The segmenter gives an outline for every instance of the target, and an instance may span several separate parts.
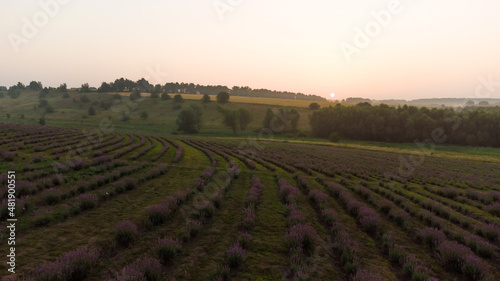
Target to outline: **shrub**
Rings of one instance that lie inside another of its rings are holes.
[[[301,224],[297,224],[290,227],[286,234],[286,238],[289,244],[290,244],[290,248],[299,247],[303,248],[305,251],[309,251],[313,249],[314,245],[314,241],[316,237],[316,230],[312,227],[308,225]]]
[[[202,224],[200,221],[196,220],[189,220],[187,224],[187,226],[190,237],[196,237],[199,232],[201,228]]]
[[[382,281],[385,279],[383,279],[376,274],[372,272],[363,269],[358,271],[357,271],[352,280],[355,281]]]
[[[354,274],[357,270],[357,265],[358,263],[356,255],[357,253],[356,247],[352,240],[347,233],[342,230],[340,230],[335,238],[335,242],[334,246],[339,250],[341,257],[341,261],[345,271],[349,274]]]
[[[326,209],[322,211],[322,218],[325,223],[330,226],[332,226],[339,216],[337,212],[334,209],[330,208],[331,209]]]
[[[128,281],[132,280],[145,281],[157,281],[161,279],[163,273],[162,266],[159,260],[152,258],[144,257],[138,259],[133,263],[123,268],[121,274],[115,279],[118,281]]]
[[[128,220],[117,223],[114,230],[115,232],[115,240],[120,244],[126,246],[134,242],[138,234],[138,233],[136,225],[132,222]]]
[[[497,203],[492,204],[485,207],[484,206],[484,210],[496,216],[500,217],[500,203],[497,202]]]
[[[249,206],[250,207],[245,208],[243,218],[241,223],[241,227],[244,229],[250,230],[254,225],[256,217],[255,211],[253,207]]]
[[[94,194],[83,194],[78,197],[79,207],[82,211],[87,210],[94,208],[97,204],[98,203],[98,199],[96,195]]]
[[[309,198],[315,203],[316,207],[320,208],[321,209],[325,208],[326,205],[328,201],[328,195],[323,192],[319,190],[311,190],[308,195]]]
[[[226,261],[227,265],[231,268],[236,268],[240,266],[244,261],[246,256],[245,250],[237,243],[235,243],[229,247],[225,252],[226,256]]]
[[[91,270],[97,263],[99,256],[98,250],[93,248],[78,248],[76,250],[62,254],[55,262],[43,264],[41,267],[35,270],[36,280],[51,281],[71,281],[84,280]]]
[[[377,230],[381,223],[379,215],[372,209],[364,206],[363,206],[359,208],[357,216],[360,224],[363,230],[371,234],[375,234]]]
[[[394,208],[389,211],[389,218],[394,221],[399,225],[402,226],[410,219],[410,215],[404,210],[400,209],[394,209]]]
[[[302,211],[296,208],[295,205],[286,205],[289,206],[287,211],[288,215],[287,216],[287,222],[289,226],[305,223],[305,217]]]
[[[473,255],[472,251],[468,248],[454,241],[452,242],[448,241],[444,241],[437,247],[438,257],[441,262],[451,269],[460,272],[462,267],[464,264],[466,256]]]
[[[420,230],[417,235],[421,241],[422,241],[430,247],[433,248],[437,247],[441,243],[446,240],[446,235],[440,230],[436,228],[428,227],[427,227]]]
[[[158,204],[156,204],[150,206],[146,208],[146,210],[148,217],[148,219],[154,226],[162,224],[166,221],[168,216],[170,215],[170,211],[166,206]]]
[[[170,238],[164,238],[162,239],[158,239],[157,247],[156,248],[156,252],[159,258],[162,262],[166,263],[174,259],[176,256],[181,247],[178,241],[174,240]]]
[[[249,248],[251,240],[251,235],[247,232],[239,232],[237,239],[238,244],[241,245],[242,248],[247,249]]]
[[[463,261],[463,264],[461,268],[462,273],[472,280],[483,280],[486,276],[487,272],[489,271],[487,266],[480,259],[475,256],[471,255],[466,255]]]
[[[56,204],[60,202],[62,198],[61,198],[63,194],[62,191],[54,188],[50,188],[50,189],[45,190],[43,194],[43,199],[45,203],[45,204],[50,205]]]

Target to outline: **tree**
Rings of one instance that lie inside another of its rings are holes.
[[[65,93],[67,92],[67,84],[65,83],[61,84],[60,85],[57,89],[57,91]]]
[[[161,99],[164,100],[170,100],[171,98],[171,96],[169,94],[165,93],[164,92],[161,96]]]
[[[270,107],[266,113],[263,124],[265,128],[270,128],[274,133],[296,132],[297,130],[298,122],[300,118],[300,114],[294,109],[289,109],[286,107],[282,107],[275,113]]]
[[[10,114],[8,113],[6,115],[8,120],[9,118],[10,120]]]
[[[202,100],[201,98],[203,104],[209,103],[211,100],[210,96],[208,94],[204,94],[202,98]]]
[[[318,103],[314,102],[310,104],[309,107],[311,110],[315,110],[320,109],[320,105]]]
[[[39,98],[42,99],[49,95],[50,91],[47,87],[46,87],[42,89],[39,94]]]
[[[85,83],[81,85],[81,91],[82,93],[86,93],[90,92],[90,88],[88,83]]]
[[[139,88],[135,88],[132,92],[130,96],[130,100],[134,101],[139,99],[142,98],[141,94],[141,90]]]
[[[42,116],[39,120],[39,124],[43,126],[44,125],[46,124],[45,118],[43,117]]]
[[[239,119],[240,129],[245,131],[249,123],[253,120],[253,116],[251,112],[248,109],[244,108],[239,108]]]
[[[274,133],[275,129],[276,128],[272,128],[274,127],[272,123],[271,125],[271,122],[274,118],[274,113],[272,109],[270,108],[268,108],[266,112],[266,114],[263,121],[263,126],[264,128],[268,128],[272,130]]]
[[[478,105],[483,107],[488,106],[489,106],[489,102],[487,101],[480,101],[478,104]]]
[[[178,94],[176,95],[175,95],[173,100],[175,104],[176,103],[183,103],[184,101],[183,97],[181,96],[183,95]]]
[[[182,110],[181,111],[178,116],[176,121],[177,127],[178,125],[178,130],[183,131],[189,133],[198,133],[200,129],[202,112],[200,108],[195,106],[191,106]]]
[[[105,82],[102,82],[101,87],[98,88],[98,92],[102,92],[100,93],[107,92],[112,92],[113,90],[113,89],[112,85]]]
[[[88,110],[88,114],[91,116],[96,115],[96,111],[94,107],[92,106],[90,106]]]
[[[146,111],[142,111],[140,115],[141,119],[147,119],[149,116],[147,112]]]
[[[223,116],[223,124],[231,128],[232,129],[234,134],[237,132],[239,123],[239,110],[235,110],[225,109],[219,106],[218,110]]]
[[[219,92],[217,95],[216,99],[218,103],[224,104],[228,102],[229,102],[229,100],[230,96],[228,92]]]
[[[26,87],[23,83],[19,82],[18,83],[16,86],[19,90],[25,90],[26,88]]]
[[[65,98],[69,98],[70,97],[68,92],[65,92],[62,97]]]
[[[28,87],[31,89],[29,90],[36,91],[40,91],[44,88],[43,87],[41,82],[31,81]]]
[[[8,92],[7,93],[8,96],[12,99],[16,99],[21,95],[21,91],[15,87],[10,87]]]

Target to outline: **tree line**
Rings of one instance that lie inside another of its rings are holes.
[[[423,141],[431,138],[437,132],[442,132],[447,144],[500,147],[500,107],[483,108],[473,107],[466,107],[460,111],[449,108],[431,109],[423,107],[419,108],[414,106],[390,107],[384,104],[373,106],[368,103],[361,103],[355,106],[343,106],[339,104],[334,107],[331,106],[314,111],[310,117],[310,123],[313,136],[335,140],[342,138],[356,140],[394,142],[408,142]]]
[[[249,87],[241,87],[235,86],[231,88],[220,85],[202,85],[191,83],[186,83],[170,82],[163,85],[158,84],[154,85],[150,84],[147,80],[143,78],[135,82],[131,80],[123,78],[121,78],[109,83],[103,81],[101,85],[98,89],[99,92],[131,92],[135,91],[148,92],[156,94],[168,93],[201,94],[216,95],[221,92],[226,92],[234,96],[261,97],[270,98],[293,99],[304,100],[321,101],[326,99],[316,95],[306,95],[302,93],[295,93],[283,91],[276,91],[264,89],[252,89]]]

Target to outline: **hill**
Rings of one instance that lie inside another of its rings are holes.
[[[62,93],[51,92],[45,99],[54,110],[54,113],[46,113],[46,107],[40,107],[39,93],[34,91],[22,91],[20,97],[13,99],[7,97],[0,99],[0,122],[15,122],[29,124],[38,124],[40,118],[44,116],[47,125],[92,128],[96,128],[102,123],[107,123],[111,122],[116,129],[141,132],[167,133],[169,134],[175,132],[177,127],[175,122],[181,109],[173,109],[174,100],[151,99],[149,94],[141,94],[143,99],[135,101],[129,101],[130,92],[110,93],[104,93],[92,92],[84,94],[73,91],[68,91],[68,97],[64,98]],[[305,133],[310,131],[308,116],[312,112],[308,105],[313,101],[269,98],[258,98],[235,96],[231,96],[230,102],[222,107],[229,109],[245,108],[251,111],[254,117],[246,131],[238,132],[239,137],[248,135],[261,128],[263,119],[268,108],[278,108],[284,106],[296,108],[300,115],[298,130]],[[222,116],[217,109],[218,103],[214,101],[215,97],[211,95],[212,101],[204,106],[201,101],[202,95],[183,94],[184,102],[182,108],[188,107],[192,104],[203,105],[203,117],[201,135],[233,135],[232,131],[223,125]],[[316,101],[322,106],[334,105],[335,103],[324,101]],[[121,121],[124,112],[129,115],[129,120]],[[91,106],[96,110],[95,115],[89,115],[89,110]],[[141,112],[146,112],[148,116],[147,120],[141,118]],[[125,97],[118,101],[113,98],[118,94]],[[84,96],[88,97],[88,102],[81,102]],[[11,115],[9,120],[7,114]]]

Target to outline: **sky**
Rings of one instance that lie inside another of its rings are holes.
[[[103,81],[110,82],[122,77],[137,81],[143,77],[153,84],[171,82],[187,82],[206,85],[244,86],[319,95],[328,98],[333,93],[336,99],[359,97],[374,99],[407,99],[452,97],[463,98],[500,98],[500,0],[354,0],[348,1],[326,0],[301,1],[297,0],[147,0],[140,1],[118,0],[58,0],[18,1],[0,0],[0,85],[11,86],[20,81],[26,84],[33,80],[40,81],[46,86],[59,86],[62,82],[76,88],[85,83],[98,88]]]

